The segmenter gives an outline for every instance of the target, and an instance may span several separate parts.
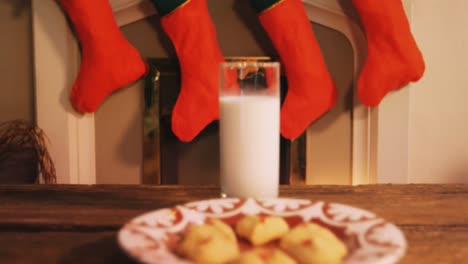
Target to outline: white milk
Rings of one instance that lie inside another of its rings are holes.
[[[224,195],[238,197],[269,198],[278,196],[279,178],[279,171],[280,117],[280,103],[278,98],[273,96],[247,96],[220,96],[220,120],[221,190]]]

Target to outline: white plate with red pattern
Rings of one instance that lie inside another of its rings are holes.
[[[210,218],[217,218],[231,225],[244,215],[272,215],[284,217],[291,227],[301,222],[313,222],[330,229],[347,245],[349,253],[344,262],[348,264],[380,264],[395,263],[404,255],[407,245],[404,235],[399,228],[371,212],[342,204],[297,199],[283,198],[258,200],[248,199],[225,198],[197,201],[170,208],[160,209],[140,216],[132,220],[123,226],[118,235],[118,242],[122,249],[130,256],[141,263],[158,264],[169,264],[192,263],[175,255],[171,249],[189,224],[200,224]]]

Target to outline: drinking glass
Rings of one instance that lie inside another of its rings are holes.
[[[275,62],[238,61],[234,62],[225,62],[220,65],[220,159],[221,173],[220,177],[221,193],[223,197],[256,198],[273,198],[278,196],[279,188],[280,130],[280,98],[279,63]]]

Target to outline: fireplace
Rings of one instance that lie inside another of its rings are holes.
[[[102,165],[101,156],[114,155],[113,148],[102,150],[102,133],[98,132],[100,125],[97,121],[100,114],[82,115],[74,111],[68,101],[68,95],[78,69],[80,56],[77,43],[63,13],[54,1],[33,0],[33,20],[36,88],[36,109],[38,125],[45,130],[51,142],[50,151],[57,165],[58,182],[63,183],[76,183],[80,184],[99,183],[111,183],[98,180],[102,174],[112,175],[120,172],[112,164]],[[350,115],[349,146],[346,151],[349,155],[349,175],[338,181],[346,184],[375,183],[375,175],[379,167],[385,165],[385,150],[379,147],[377,143],[379,132],[385,124],[378,121],[379,115],[394,111],[389,108],[372,111],[356,103],[351,93],[350,98],[351,105],[346,115]],[[350,72],[352,83],[363,61],[365,46],[365,37],[357,23],[348,16],[346,8],[339,4],[343,1],[303,0],[310,20],[321,30],[334,32],[347,41],[346,56],[351,56],[352,68],[341,72]],[[326,141],[321,133],[334,124],[333,120],[325,121],[321,119],[322,126],[311,127],[305,134],[304,141],[291,141],[289,157],[300,155],[290,160],[303,162],[289,167],[289,171],[305,171],[306,183],[313,184],[335,177],[332,173],[326,173],[325,169],[334,167],[333,158],[330,153],[322,152],[327,150]],[[148,0],[111,0],[118,23],[122,26],[147,18],[155,13]],[[161,178],[144,176],[154,174],[142,173],[151,167],[138,164],[134,172],[138,179],[137,183],[151,183],[166,182]],[[221,3],[213,0],[209,1],[214,20],[222,19],[225,13],[215,11],[221,5],[229,6],[241,1],[230,1]],[[330,155],[329,161],[312,166],[308,160],[323,155]],[[229,39],[229,29],[223,29],[221,39]],[[128,141],[139,145],[137,138]],[[338,58],[342,49],[332,51],[337,53]],[[115,113],[105,117],[116,118]],[[215,124],[207,130],[216,129]],[[117,95],[109,100],[115,101]],[[331,63],[340,64],[332,59]],[[318,170],[320,175],[313,176]],[[326,138],[333,138],[329,133]],[[226,54],[237,56],[241,54]],[[333,52],[328,50],[326,55]],[[302,148],[297,146],[303,144]],[[305,155],[300,153],[305,151]]]

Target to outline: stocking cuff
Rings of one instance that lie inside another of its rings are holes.
[[[170,13],[178,8],[183,6],[189,2],[191,1],[189,0],[169,0],[171,1],[165,0],[152,0],[152,1],[156,8],[160,17],[170,14]]]
[[[252,5],[258,14],[266,11],[274,7],[284,1],[285,0],[251,0]]]

